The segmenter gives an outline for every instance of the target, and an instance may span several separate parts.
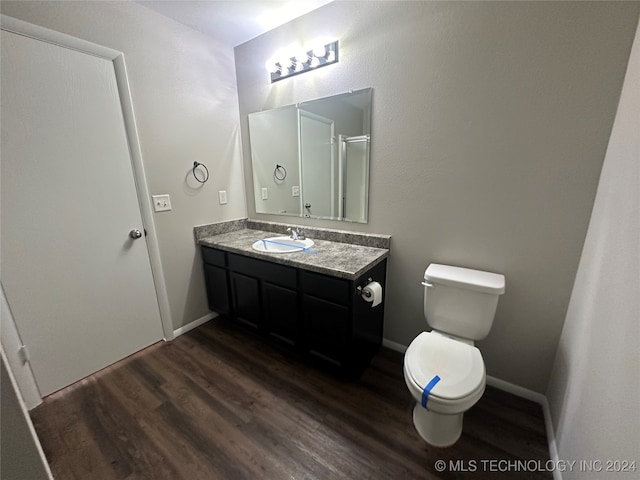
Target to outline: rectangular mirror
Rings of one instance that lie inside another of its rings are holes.
[[[261,213],[367,223],[368,215],[369,160],[371,133],[371,108],[372,88],[360,90],[265,111],[248,114],[256,212]]]

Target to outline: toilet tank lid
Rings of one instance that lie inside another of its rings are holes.
[[[428,282],[442,285],[446,285],[489,293],[498,294],[503,294],[505,290],[505,279],[504,275],[460,267],[438,264],[430,264],[426,270],[423,278]]]

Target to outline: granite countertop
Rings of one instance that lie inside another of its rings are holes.
[[[350,280],[354,280],[368,269],[384,260],[389,254],[389,249],[316,239],[309,235],[314,242],[312,249],[318,253],[311,253],[302,251],[283,254],[260,252],[253,249],[252,244],[257,240],[282,236],[282,234],[260,230],[244,228],[239,230],[198,238],[198,244],[230,252],[329,275]]]

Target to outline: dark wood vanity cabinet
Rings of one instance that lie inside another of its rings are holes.
[[[296,343],[298,310],[297,293],[297,269],[231,253],[221,252],[226,256],[229,271],[232,312],[231,316],[265,334],[274,336],[292,344]]]
[[[218,250],[212,249],[206,249],[202,248],[202,253],[204,264],[204,273],[206,286],[211,285],[216,288],[207,288],[207,296],[209,308],[221,315],[231,315],[231,305],[229,291],[229,283],[228,272],[226,268],[226,259],[224,253]]]
[[[230,274],[230,289],[232,297],[233,311],[237,319],[258,330],[261,326],[260,295],[260,283],[258,279],[253,277],[231,271]]]
[[[302,270],[300,274],[300,285],[303,312],[302,319],[306,345],[311,353],[338,364],[342,363],[348,344],[351,320],[350,295],[350,282],[344,279],[336,278]]]
[[[265,332],[271,336],[281,340],[292,345],[298,344],[299,335],[298,320],[300,310],[299,307],[298,295],[296,291],[286,288],[264,281],[262,291],[262,300],[264,316]]]
[[[373,267],[355,280],[348,280],[202,246],[207,295],[210,309],[222,315],[238,321],[263,335],[285,343],[306,354],[351,376],[358,376],[368,364],[382,343],[383,315],[384,303],[372,308],[370,303],[364,301],[356,287],[366,285],[369,278],[384,284],[386,275],[386,259]]]

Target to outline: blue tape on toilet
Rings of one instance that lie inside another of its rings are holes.
[[[428,397],[430,393],[433,388],[441,379],[438,375],[435,375],[424,388],[422,396],[422,400],[421,403],[422,407],[426,408]]]

